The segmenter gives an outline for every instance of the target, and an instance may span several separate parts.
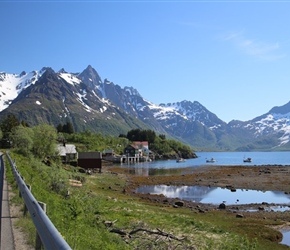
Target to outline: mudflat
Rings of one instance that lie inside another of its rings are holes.
[[[248,189],[266,191],[281,191],[286,193],[290,193],[290,166],[278,165],[248,166],[229,166],[205,165],[204,167],[177,169],[173,174],[171,169],[166,174],[150,176],[145,174],[141,175],[130,174],[129,169],[123,168],[114,168],[114,171],[125,174],[128,181],[127,186],[123,191],[130,195],[137,196],[145,201],[151,202],[164,205],[174,206],[177,199],[171,199],[167,198],[162,195],[142,194],[134,192],[137,187],[145,185],[175,185],[202,186],[221,187],[233,189]],[[290,210],[283,212],[270,212],[265,208],[274,204],[257,204],[246,204],[226,206],[224,210],[238,212],[242,211],[248,217],[265,218],[277,220],[281,220],[281,225],[285,226],[289,226],[290,218]],[[194,202],[184,201],[183,206],[203,212],[219,209],[217,205],[207,204],[202,204]],[[259,212],[246,212],[254,208]]]
[[[229,187],[268,191],[277,191],[290,192],[290,166],[275,165],[259,166],[221,166],[211,165],[196,168],[180,169],[179,174],[170,174],[154,176],[140,176],[134,175],[130,176],[131,185],[155,185],[159,184],[172,185],[193,185],[204,186]]]

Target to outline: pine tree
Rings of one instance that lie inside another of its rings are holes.
[[[11,132],[13,128],[19,126],[20,124],[17,118],[16,117],[16,116],[10,114],[5,118],[7,119],[4,119],[0,126],[3,133],[3,138],[7,138],[8,139]]]

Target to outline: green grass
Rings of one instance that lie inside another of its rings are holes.
[[[107,172],[94,174],[90,176],[76,172],[75,168],[67,166],[64,168],[57,165],[47,166],[34,159],[28,159],[11,152],[12,159],[16,159],[18,170],[25,179],[25,183],[32,185],[32,193],[37,200],[47,204],[47,214],[56,227],[72,249],[195,249],[240,249],[287,249],[275,242],[277,232],[267,227],[270,221],[247,218],[239,219],[232,214],[220,211],[201,213],[194,212],[187,208],[174,208],[167,205],[149,203],[122,192],[126,185],[126,180],[123,175]],[[17,225],[30,234],[29,243],[33,245],[33,241],[35,237],[35,230],[31,221],[28,216],[20,219]],[[6,162],[7,178],[15,193],[18,193],[8,162]],[[75,187],[69,186],[68,179],[78,179],[83,181],[83,187]],[[21,200],[16,194],[11,202],[21,204]],[[127,235],[122,236],[117,233],[111,232],[112,229],[121,231]],[[157,230],[161,232],[168,233],[167,237],[156,234]],[[137,229],[144,230],[133,234],[129,233]],[[69,198],[65,197],[67,190],[71,191]],[[104,222],[114,222],[108,227]],[[170,238],[171,235],[177,239]]]

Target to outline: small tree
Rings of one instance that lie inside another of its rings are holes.
[[[28,155],[29,151],[32,149],[33,143],[33,131],[32,129],[27,127],[22,127],[24,126],[20,125],[16,127],[15,127],[12,129],[10,137],[12,141],[12,146],[15,148],[19,149],[24,155]]]
[[[55,156],[57,152],[56,143],[57,136],[57,132],[55,128],[53,126],[47,125],[38,125],[40,126],[33,127],[34,134],[33,135],[33,148],[32,150],[35,155],[41,159],[43,159],[47,156]]]
[[[56,128],[57,130],[57,132],[63,132],[63,125],[62,124],[58,124]]]
[[[67,122],[63,127],[63,131],[62,132],[70,134],[73,134],[74,133],[74,129],[72,123],[71,122]]]
[[[71,122],[67,122],[67,123],[63,125],[64,124],[58,124],[56,128],[57,130],[57,132],[61,132],[69,134],[73,134],[74,132],[73,124]]]

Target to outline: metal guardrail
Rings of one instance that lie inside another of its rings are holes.
[[[72,249],[63,238],[50,220],[41,207],[38,202],[34,197],[21,177],[16,167],[16,164],[11,159],[8,152],[6,154],[8,158],[16,181],[20,192],[24,200],[26,206],[30,214],[38,234],[45,249],[50,250],[67,250]]]
[[[1,156],[0,163],[0,248],[1,250],[1,246],[2,230],[2,205],[3,191],[4,175],[4,168],[3,159]]]

